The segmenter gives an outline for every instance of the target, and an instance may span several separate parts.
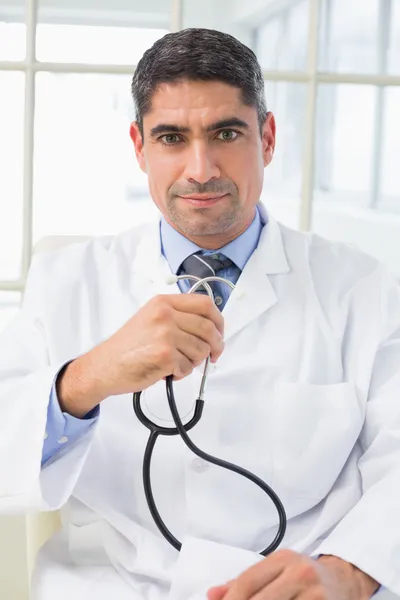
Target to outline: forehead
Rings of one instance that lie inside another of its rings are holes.
[[[239,88],[217,81],[208,82],[183,80],[178,82],[160,84],[152,96],[150,111],[144,115],[144,120],[152,124],[156,121],[161,120],[182,125],[195,121],[199,121],[203,124],[209,121],[214,121],[227,116],[240,116],[249,118],[253,113],[256,119],[256,109],[244,104],[242,98],[242,92]]]

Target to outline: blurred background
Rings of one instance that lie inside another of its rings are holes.
[[[332,239],[354,244],[388,264],[400,278],[400,0],[145,0],[0,0],[0,330],[18,308],[34,245],[45,235],[70,234],[110,234],[150,218],[155,211],[147,191],[146,176],[139,170],[129,136],[129,126],[134,114],[129,86],[136,64],[145,50],[167,32],[193,26],[213,28],[233,34],[254,50],[264,71],[267,103],[277,118],[277,147],[272,165],[266,170],[263,200],[275,218],[296,229],[311,230]],[[28,576],[36,549],[46,535],[46,527],[31,519],[0,520],[0,597],[9,600],[28,600]]]

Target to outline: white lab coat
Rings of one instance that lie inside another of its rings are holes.
[[[110,596],[123,600],[185,600],[203,597],[208,585],[223,583],[260,558],[257,552],[269,544],[276,532],[277,514],[270,500],[250,482],[194,457],[179,438],[159,438],[155,450],[151,474],[157,503],[166,524],[184,544],[180,555],[165,541],[153,523],[145,501],[141,476],[142,460],[148,432],[134,417],[131,394],[111,397],[102,402],[99,421],[93,430],[71,448],[66,447],[40,472],[40,466],[49,394],[55,374],[66,361],[76,358],[111,335],[154,295],[179,293],[178,286],[166,284],[170,270],[160,251],[159,226],[157,221],[111,237],[102,237],[34,257],[21,313],[7,327],[0,341],[0,512],[7,513],[33,509],[63,509],[64,527],[40,552],[34,579],[33,600],[109,600]],[[282,546],[307,554],[334,554],[358,566],[400,596],[400,291],[396,282],[377,261],[349,247],[285,228],[270,217],[268,223],[225,308],[225,352],[209,374],[203,418],[189,435],[203,450],[249,469],[273,486],[283,502],[288,516],[287,532]],[[144,412],[159,424],[171,423],[163,381],[143,395]],[[192,375],[176,385],[177,404],[184,421],[190,417],[203,369],[197,368]]]

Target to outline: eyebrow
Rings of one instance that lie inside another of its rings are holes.
[[[219,129],[223,129],[232,127],[236,127],[244,129],[249,129],[249,125],[244,121],[236,117],[232,117],[215,122],[209,125],[205,130],[207,132],[211,132]],[[178,126],[175,124],[162,123],[151,129],[150,133],[150,137],[155,137],[161,134],[172,133],[190,133],[190,128]]]

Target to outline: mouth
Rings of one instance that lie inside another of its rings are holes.
[[[218,195],[220,196],[210,195],[199,195],[194,194],[191,196],[180,196],[181,199],[186,202],[193,206],[204,208],[214,205],[227,196],[229,194]]]

